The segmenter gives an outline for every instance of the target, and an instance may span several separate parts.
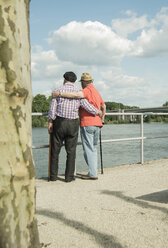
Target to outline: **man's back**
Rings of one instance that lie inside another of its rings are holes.
[[[79,112],[80,103],[80,99],[76,99],[62,98],[58,98],[56,99],[52,99],[58,102],[57,103],[56,115],[64,118],[73,119],[77,119],[79,117],[78,110]],[[70,92],[79,91],[79,90],[74,84],[74,83],[67,82],[62,86],[57,89],[58,91],[63,92]]]
[[[86,99],[94,106],[98,109],[100,110],[101,106],[105,103],[104,102],[100,94],[94,86],[93,84],[90,84],[81,91],[83,92],[85,99]],[[100,116],[94,116],[89,113],[83,109],[80,109],[80,113],[81,127],[86,126],[102,126],[102,123],[100,118],[98,117]]]
[[[83,110],[84,107],[87,114],[89,110],[91,116],[94,115],[96,115],[98,112],[97,108],[93,106],[85,99],[65,98],[59,97],[57,98],[53,98],[50,105],[49,114],[49,118],[53,119],[53,121],[56,117],[57,116],[69,119],[78,119],[79,115],[79,109],[81,106]],[[56,90],[62,93],[63,92],[77,92],[80,90],[73,84],[75,83],[68,82],[67,83],[63,83],[65,84]]]

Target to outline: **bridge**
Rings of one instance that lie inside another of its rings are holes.
[[[158,107],[146,108],[142,108],[126,109],[118,109],[107,111],[107,113],[116,113],[114,112],[121,113],[128,113],[126,112],[131,113],[149,113],[147,114],[152,113],[168,113],[168,106],[163,106],[165,107]]]
[[[136,116],[135,114],[133,115],[129,114],[127,117],[126,113],[141,113],[145,114],[145,113],[149,115],[152,114],[157,113],[157,115],[160,113],[168,113],[168,106],[163,106],[165,107],[158,107],[146,108],[142,108],[126,109],[118,109],[107,111],[107,114],[114,113],[121,113],[124,115],[118,115],[114,118],[116,118],[116,120],[120,120],[120,119],[124,120],[126,119],[131,121],[135,121],[136,120]]]

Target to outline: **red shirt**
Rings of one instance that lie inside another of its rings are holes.
[[[104,102],[100,94],[94,86],[92,83],[82,90],[84,96],[89,102],[90,103],[96,107],[96,108],[100,110],[101,106],[104,105]],[[89,113],[85,110],[81,108],[80,109],[80,125],[81,127],[88,126],[98,126],[102,127],[102,122],[99,116],[94,116]]]

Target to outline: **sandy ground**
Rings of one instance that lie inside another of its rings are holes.
[[[168,159],[162,159],[149,162],[142,165],[138,164],[126,165],[108,169],[104,169],[104,175],[99,174],[99,180],[93,181],[83,180],[79,178],[70,183],[65,183],[62,177],[55,182],[50,182],[41,179],[36,181],[37,189],[37,216],[40,240],[44,247],[53,248],[69,248],[73,247],[88,248],[100,247],[117,248],[168,248]]]

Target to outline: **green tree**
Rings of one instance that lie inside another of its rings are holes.
[[[33,99],[32,108],[32,112],[37,113],[37,112],[42,113],[46,113],[48,112],[51,99],[51,96],[47,99],[45,95],[39,94],[37,94]],[[47,117],[45,116],[33,116],[32,119],[32,126],[35,127],[44,127],[47,123]]]
[[[162,116],[156,116],[156,122],[162,122],[164,117]]]
[[[136,109],[140,108],[136,106],[131,106],[125,105],[121,103],[113,102],[105,102],[107,111],[107,113],[113,111],[114,111],[118,112],[119,110],[128,109]],[[120,117],[112,116],[107,116],[106,114],[105,119],[105,124],[112,123],[116,124],[119,123],[129,123],[129,121],[125,119],[126,120],[121,120],[121,118]],[[138,118],[135,122],[139,122]]]
[[[144,115],[144,121],[148,123],[149,123],[153,120],[152,119],[150,115],[146,115],[145,117]]]
[[[105,102],[106,106],[107,112],[109,111],[116,110],[118,111],[120,109],[137,109],[140,107],[135,106],[131,106],[125,105],[121,103],[113,102]]]
[[[45,95],[39,94],[38,94],[33,98],[32,111],[33,112],[40,112],[40,113],[44,112],[48,112],[49,107],[49,103],[50,103],[48,99],[47,99]]]
[[[168,106],[168,101],[167,101],[162,105],[164,106]]]

